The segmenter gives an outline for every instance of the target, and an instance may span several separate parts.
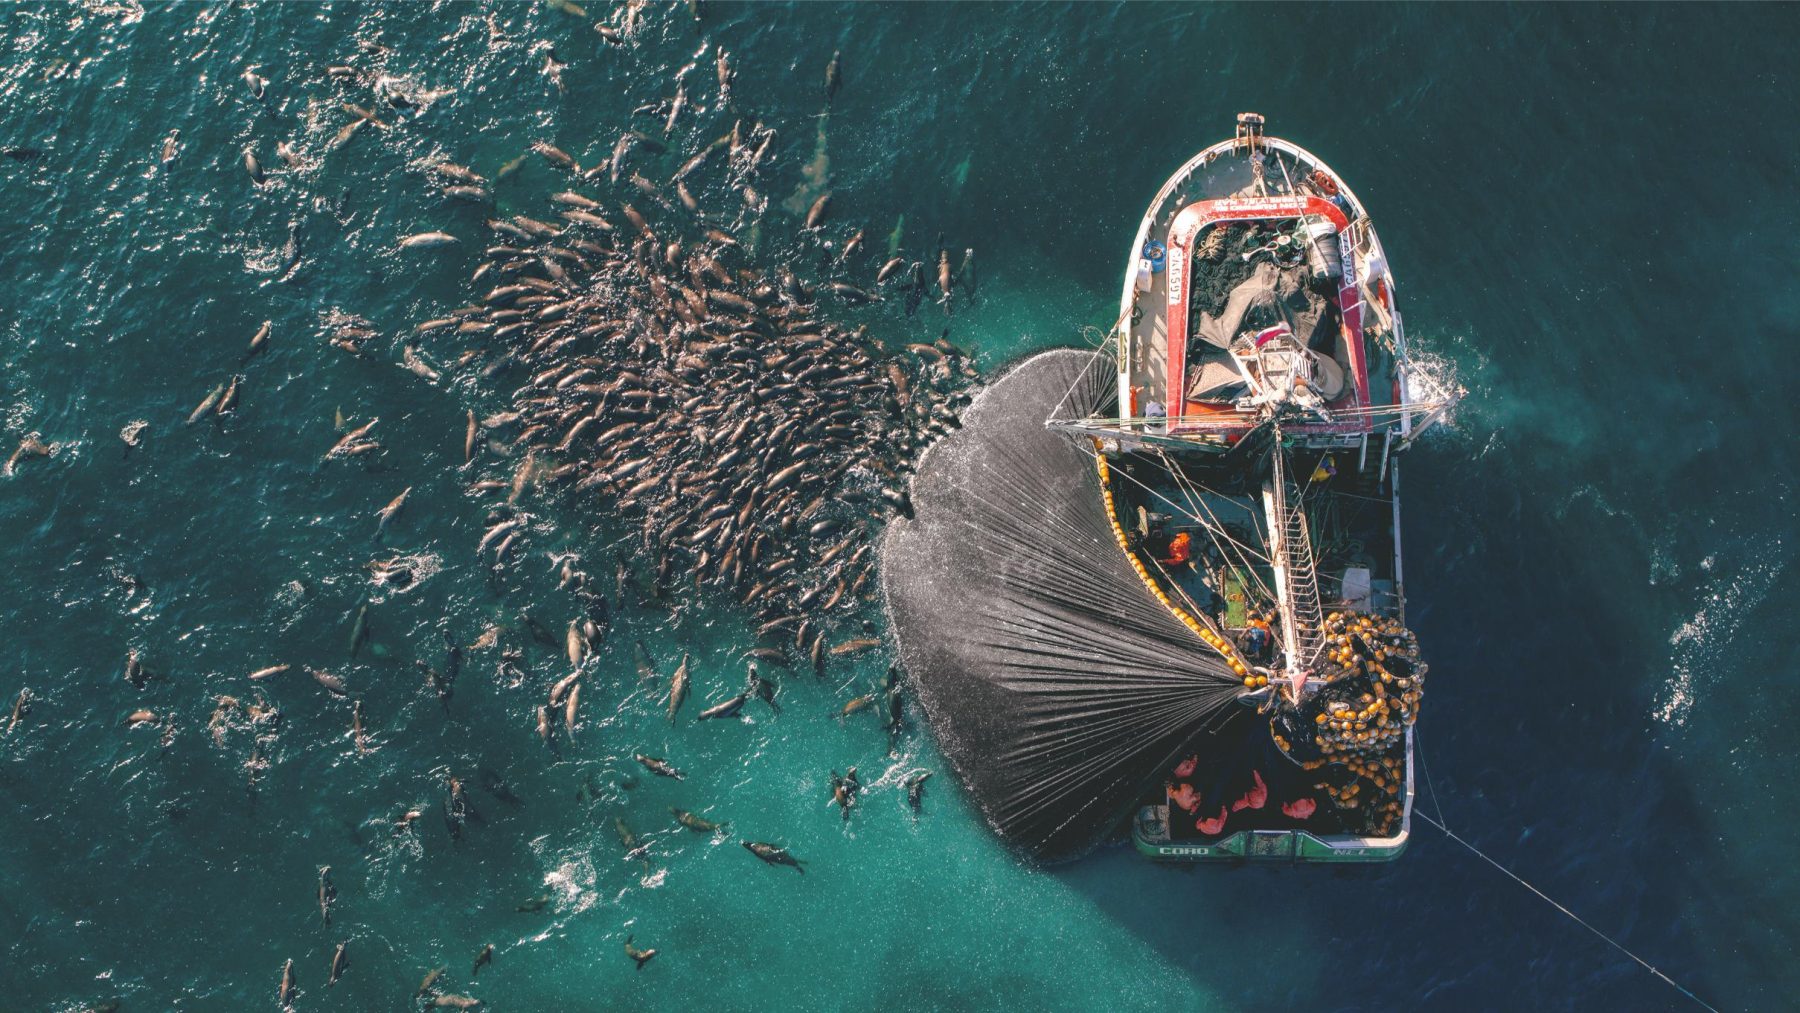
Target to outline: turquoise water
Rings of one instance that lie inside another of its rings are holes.
[[[622,611],[583,701],[587,721],[558,761],[540,747],[530,713],[566,661],[516,631],[523,610],[558,631],[573,614],[545,553],[572,550],[603,575],[620,532],[601,511],[542,500],[525,563],[493,582],[475,557],[486,507],[465,489],[506,462],[461,470],[463,411],[496,411],[509,393],[452,369],[435,384],[397,367],[402,331],[470,298],[474,251],[399,255],[395,238],[431,227],[475,235],[479,214],[442,201],[414,165],[447,156],[489,175],[543,138],[591,162],[705,43],[733,53],[739,100],[781,131],[770,196],[789,198],[824,134],[838,222],[921,251],[937,237],[978,248],[982,302],[948,321],[872,308],[851,319],[896,342],[950,334],[993,367],[1112,319],[1125,244],[1162,178],[1249,107],[1342,172],[1376,215],[1415,343],[1473,392],[1450,426],[1407,459],[1405,535],[1412,619],[1434,667],[1421,736],[1446,824],[1722,1008],[1778,1009],[1797,991],[1800,883],[1781,849],[1796,809],[1793,602],[1795,419],[1786,354],[1800,328],[1793,51],[1800,25],[1790,9],[744,6],[650,7],[632,45],[610,49],[585,17],[545,6],[135,6],[95,3],[0,10],[0,146],[41,150],[0,160],[0,348],[6,445],[32,431],[58,447],[0,482],[7,580],[0,597],[10,655],[0,700],[29,685],[37,705],[0,746],[0,1008],[241,1009],[272,1005],[284,960],[294,959],[305,1009],[399,1009],[430,967],[449,965],[443,986],[505,1008],[718,1008],[1681,1009],[1680,996],[1425,826],[1401,863],[1373,869],[1153,869],[1120,847],[1048,872],[1023,866],[994,844],[949,776],[934,779],[915,823],[896,780],[940,759],[916,730],[891,761],[872,715],[830,716],[880,675],[882,656],[785,683],[782,716],[672,730],[634,676],[631,645],[641,638],[665,673],[691,651],[700,703],[737,683],[746,619],[719,600]],[[282,661],[337,671],[361,701],[373,752],[356,751],[349,708],[293,672],[263,685],[286,717],[254,796],[245,789],[250,733],[206,731],[217,694],[252,695],[246,672]],[[326,150],[368,88],[334,87],[325,68],[341,62],[451,94]],[[411,667],[497,622],[514,627],[529,680],[508,688],[491,652],[469,652],[448,716]],[[563,178],[534,158],[496,186],[502,209],[537,214]],[[440,569],[406,594],[371,587],[364,564],[397,551],[429,556]],[[321,463],[338,416],[379,419],[382,456]],[[446,773],[465,779],[485,822],[452,843],[436,813]],[[242,369],[241,408],[224,425],[183,423],[208,390]],[[872,789],[847,824],[826,804],[828,773],[855,763]],[[381,334],[361,360],[326,344],[332,314],[361,315]],[[295,143],[303,163],[254,188],[240,162],[246,145],[273,169],[278,141]],[[779,841],[808,862],[804,876],[752,860],[738,837]],[[673,826],[671,804],[732,823],[714,839]],[[668,756],[690,775],[682,784],[641,775],[631,752]],[[377,546],[373,512],[410,485],[412,502]],[[652,842],[648,867],[623,859],[615,816]],[[842,50],[846,83],[823,122],[823,67]],[[172,742],[123,721],[141,707],[173,718]],[[349,659],[350,624],[370,596],[372,645]],[[136,690],[120,676],[131,648],[161,677]],[[324,864],[340,890],[328,929],[314,890]],[[662,952],[640,972],[620,951],[627,935]],[[261,321],[273,321],[270,354],[239,366]],[[542,74],[547,44],[566,65],[561,95]],[[328,989],[331,952],[347,939],[352,967]],[[483,791],[483,767],[506,779],[519,805]],[[271,82],[258,102],[239,77],[251,65]],[[137,418],[150,428],[129,454],[117,433]],[[159,167],[162,139],[179,127],[181,154]],[[410,806],[427,810],[410,835],[391,825]],[[470,962],[487,942],[497,957],[471,982]]]

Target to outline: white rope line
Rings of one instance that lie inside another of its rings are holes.
[[[1720,1013],[1717,1009],[1700,998],[1657,968],[1585,920],[1445,827],[1442,823],[1421,811],[1417,811],[1416,815],[1442,832],[1448,837],[1515,881],[1669,985],[1711,1013]]]
[[[1213,532],[1214,528],[1204,519],[1191,513],[1175,502],[1122,469],[1113,469],[1114,473],[1122,475],[1143,489],[1151,496],[1167,504],[1170,509],[1191,519],[1209,532]],[[1266,593],[1272,594],[1256,572],[1254,566],[1242,554],[1254,554],[1247,546],[1243,546],[1221,529],[1217,533],[1219,538],[1223,538],[1229,545],[1238,547],[1241,553],[1239,560],[1243,565],[1243,569],[1253,577]],[[1097,453],[1088,447],[1089,454]],[[1220,544],[1216,537],[1215,544]]]
[[[1192,504],[1196,504],[1206,512],[1208,520],[1200,522],[1214,538],[1215,545],[1222,543],[1238,550],[1237,562],[1251,575],[1265,595],[1272,600],[1274,593],[1255,570],[1252,558],[1269,563],[1268,557],[1257,552],[1231,536],[1220,519],[1203,496],[1196,498],[1195,483],[1174,466],[1164,451],[1157,447],[1156,452],[1164,468],[1176,482],[1184,497]]]

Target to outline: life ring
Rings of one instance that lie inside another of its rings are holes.
[[[1166,247],[1160,240],[1151,239],[1146,241],[1142,249],[1143,256],[1154,263],[1160,263],[1165,258]]]
[[[1316,169],[1308,176],[1308,181],[1326,197],[1336,197],[1339,192],[1339,187],[1335,179],[1321,169]]]

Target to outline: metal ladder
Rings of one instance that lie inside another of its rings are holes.
[[[1283,567],[1287,584],[1288,621],[1292,623],[1296,650],[1295,664],[1303,668],[1313,667],[1322,653],[1325,640],[1322,609],[1316,567],[1305,512],[1299,504],[1298,490],[1289,485],[1285,491],[1283,507],[1286,513],[1281,532]]]

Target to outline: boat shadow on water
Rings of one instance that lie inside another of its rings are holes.
[[[1664,659],[1633,645],[1624,616],[1595,607],[1599,590],[1568,580],[1534,584],[1530,595],[1480,593],[1479,602],[1429,609],[1422,594],[1414,618],[1439,678],[1420,725],[1424,763],[1410,848],[1393,863],[1330,866],[1255,862],[1158,865],[1144,862],[1122,835],[1082,861],[1052,868],[1049,874],[1229,1005],[1255,1009],[1302,1002],[1339,1010],[1547,1008],[1698,1009],[1665,983],[1420,818],[1440,819],[1455,833],[1703,999],[1722,1008],[1755,1008],[1762,984],[1721,981],[1705,972],[1742,942],[1710,939],[1698,927],[1730,922],[1713,880],[1730,866],[1709,807],[1644,733],[1648,699],[1593,691],[1597,673],[1651,669]],[[1549,516],[1515,515],[1503,534],[1461,542],[1482,519],[1424,503],[1408,535],[1419,547],[1479,546],[1454,569],[1498,575],[1515,544],[1546,546],[1576,538]],[[1472,484],[1457,485],[1454,495],[1497,504],[1513,500],[1494,476],[1490,499]],[[1583,616],[1577,626],[1546,630],[1544,616]],[[1512,637],[1505,630],[1545,630],[1542,637]]]

